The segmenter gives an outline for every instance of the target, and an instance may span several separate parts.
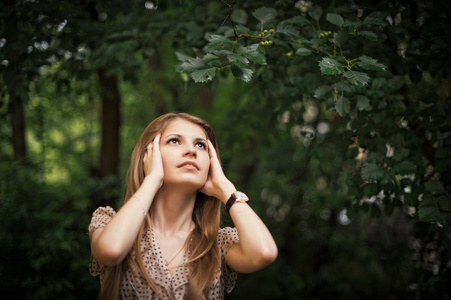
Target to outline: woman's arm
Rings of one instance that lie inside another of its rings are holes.
[[[276,259],[278,252],[276,244],[269,230],[258,216],[247,203],[236,202],[230,209],[230,214],[239,234],[240,242],[232,246],[227,253],[226,258],[227,264],[234,270],[241,273],[249,273],[257,271],[269,265]],[[211,164],[210,169],[210,175],[205,185],[201,191],[210,196],[213,196],[219,199],[225,204],[233,192],[236,191],[235,186],[226,178],[221,167],[214,148],[210,141],[208,141]]]
[[[91,252],[93,256],[99,263],[108,266],[118,265],[126,256],[132,247],[137,237],[139,231],[152,202],[154,197],[162,184],[163,174],[163,170],[159,148],[159,142],[160,136],[158,135],[152,143],[152,150],[147,151],[144,157],[144,168],[146,176],[142,184],[136,192],[121,208],[113,218],[105,227],[97,229],[92,233],[91,242]]]

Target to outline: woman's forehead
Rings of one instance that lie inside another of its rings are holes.
[[[189,136],[197,138],[202,138],[207,139],[207,135],[204,129],[199,125],[184,119],[178,118],[169,122],[166,128],[162,131],[162,137],[173,134],[184,136]]]

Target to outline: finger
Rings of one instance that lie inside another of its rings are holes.
[[[152,151],[153,147],[152,142],[148,144],[146,148],[146,153]]]
[[[145,150],[142,162],[145,176],[147,176],[148,172],[147,170],[148,168],[148,152],[149,152],[146,147],[146,152]]]
[[[159,146],[161,137],[161,133],[157,135],[152,142],[152,144],[151,144],[154,149],[159,150]]]
[[[155,149],[156,148],[160,149],[159,148],[159,143],[161,135],[162,134],[159,134],[147,145],[146,150],[146,151],[150,151]]]
[[[217,156],[215,148],[210,140],[209,139],[207,140],[209,152],[210,158],[214,157],[218,157]]]

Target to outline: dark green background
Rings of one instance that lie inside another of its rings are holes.
[[[147,124],[158,115],[172,111],[185,111],[206,118],[216,130],[224,170],[238,188],[250,196],[252,206],[270,228],[279,247],[279,257],[270,267],[254,274],[241,275],[229,299],[451,299],[450,244],[450,92],[451,10],[447,1],[236,1],[231,8],[222,1],[109,1],[101,0],[67,1],[37,0],[33,1],[4,0],[0,4],[0,294],[6,299],[95,299],[100,283],[88,271],[90,253],[87,229],[93,210],[100,205],[119,206],[123,196],[124,177],[134,145]],[[267,64],[248,63],[253,75],[248,84],[240,79],[240,72],[224,58],[209,83],[194,83],[189,72],[179,73],[178,63],[185,55],[202,58],[213,49],[207,46],[211,34],[225,35],[242,47],[261,42],[256,36],[264,30],[276,29],[272,45],[260,46]],[[324,58],[331,58],[344,67],[367,74],[369,82],[360,85],[340,75],[326,75],[319,65]],[[351,63],[363,55],[375,58],[385,69],[368,70]],[[255,12],[276,12],[261,24],[261,14]],[[296,51],[301,47],[310,50],[308,57]],[[235,38],[233,29],[249,34]],[[224,226],[231,222],[224,217]]]

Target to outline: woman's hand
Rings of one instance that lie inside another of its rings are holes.
[[[163,166],[161,155],[159,148],[160,139],[162,134],[158,134],[153,140],[147,147],[146,152],[143,157],[144,171],[146,177],[151,175],[156,177],[162,183],[164,175],[164,171]]]
[[[276,259],[278,251],[274,240],[271,234],[265,225],[249,205],[243,203],[239,203],[232,206],[230,213],[234,224],[238,231],[240,242],[233,245],[226,254],[226,261],[229,267],[238,272],[243,273],[248,273],[257,271],[265,267],[271,263]],[[207,181],[204,186],[200,191],[207,195],[215,197],[226,203],[232,193],[236,190],[234,185],[225,176],[214,148],[208,139],[208,144],[210,160],[210,171]]]
[[[155,196],[162,184],[164,174],[161,154],[159,149],[160,135],[157,135],[153,141],[148,146],[143,158],[143,166],[146,177],[138,189],[131,198],[127,200],[121,208],[106,226],[98,228],[92,233],[91,244],[92,254],[98,262],[107,266],[112,266],[117,265],[122,262],[132,248],[140,229]]]
[[[215,149],[210,140],[207,140],[208,145],[210,160],[210,168],[209,175],[205,184],[200,190],[204,194],[215,197],[222,201],[224,203],[226,203],[231,194],[235,191],[235,187],[228,179],[225,175],[222,168],[220,163]]]

